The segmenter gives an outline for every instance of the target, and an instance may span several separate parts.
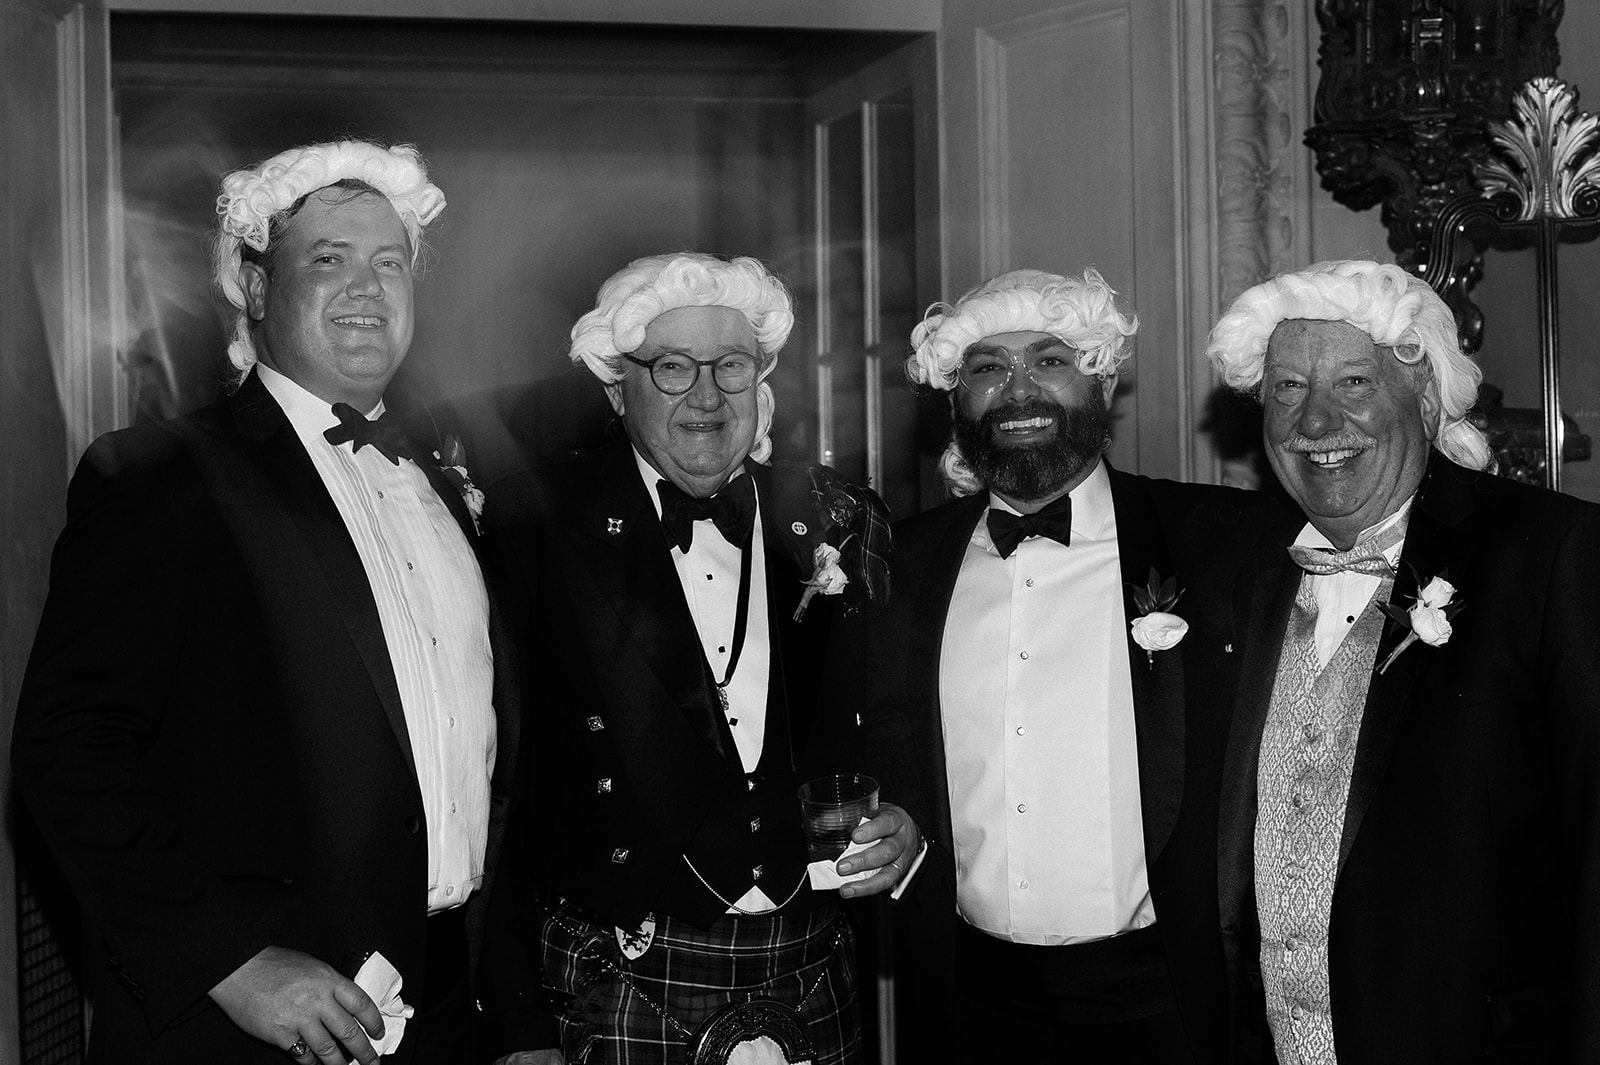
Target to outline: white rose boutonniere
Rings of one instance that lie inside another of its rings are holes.
[[[1447,578],[1445,570],[1423,585],[1419,578],[1420,591],[1409,609],[1391,604],[1383,604],[1383,609],[1394,620],[1408,630],[1407,635],[1376,670],[1381,674],[1413,643],[1419,640],[1428,646],[1440,646],[1448,642],[1453,633],[1452,619],[1466,604],[1455,600],[1456,588]]]
[[[440,465],[440,469],[444,477],[460,493],[472,519],[475,531],[481,534],[480,520],[483,512],[485,500],[484,493],[473,483],[466,467],[464,446],[456,435],[450,433],[445,440],[443,451],[433,451],[433,457]]]
[[[840,565],[840,550],[826,543],[819,543],[813,550],[813,574],[805,583],[805,589],[792,619],[799,622],[813,596],[819,593],[826,595],[840,595],[849,583],[849,579]]]
[[[1170,612],[1182,595],[1174,577],[1163,580],[1153,566],[1149,574],[1147,585],[1143,587],[1129,583],[1135,605],[1141,613],[1130,623],[1131,637],[1138,646],[1146,651],[1148,664],[1153,668],[1154,652],[1168,650],[1178,645],[1187,633],[1189,626],[1184,619]]]

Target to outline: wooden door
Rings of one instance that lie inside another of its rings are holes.
[[[946,0],[941,44],[946,236],[944,271],[948,299],[997,273],[1023,266],[1070,274],[1092,264],[1129,302],[1141,321],[1134,357],[1124,371],[1114,412],[1112,460],[1120,469],[1160,476],[1194,476],[1196,397],[1210,391],[1202,357],[1204,335],[1194,336],[1187,265],[1192,229],[1203,236],[1207,226],[1203,199],[1194,211],[1187,144],[1198,143],[1185,126],[1184,73],[1195,62],[1190,34],[1194,3],[1163,0]]]

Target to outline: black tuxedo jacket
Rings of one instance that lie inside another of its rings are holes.
[[[303,950],[350,974],[364,953],[382,950],[404,976],[421,979],[425,931],[426,839],[411,746],[380,619],[357,550],[307,454],[278,405],[253,373],[233,396],[182,419],[111,434],[90,447],[70,485],[68,522],[55,550],[49,595],[20,698],[11,756],[18,784],[78,899],[104,939],[114,982],[96,993],[95,1040],[110,1061],[283,1061],[282,1051],[243,1035],[205,996],[209,989],[268,944]],[[436,487],[473,541],[473,526],[458,493],[432,471]]]
[[[1214,874],[1215,809],[1227,707],[1202,697],[1212,686],[1197,680],[1224,651],[1209,604],[1226,603],[1227,577],[1203,562],[1204,548],[1239,534],[1257,497],[1225,489],[1151,480],[1110,471],[1124,590],[1124,611],[1107,621],[1129,635],[1129,623],[1139,615],[1128,586],[1145,587],[1152,567],[1164,578],[1175,576],[1184,593],[1176,610],[1192,627],[1178,647],[1149,656],[1128,636],[1145,841],[1151,891],[1178,999],[1198,1061],[1221,1060],[1224,1020]],[[837,629],[825,700],[858,707],[862,718],[861,743],[886,800],[904,804],[929,838],[927,858],[897,911],[896,939],[902,1040],[914,1061],[943,1061],[949,1056],[944,1020],[953,984],[956,886],[939,688],[941,648],[947,629],[962,622],[949,616],[949,604],[969,540],[987,507],[988,495],[980,492],[899,523],[895,528],[895,593],[887,609],[841,622]]]
[[[505,850],[504,877],[490,898],[482,993],[494,1053],[557,1046],[551,1015],[539,987],[539,891],[546,888],[588,910],[603,922],[633,928],[690,875],[683,861],[703,825],[725,804],[730,772],[737,792],[744,793],[743,770],[705,665],[702,650],[660,520],[626,440],[552,465],[520,473],[491,487],[485,521],[518,597],[515,613],[526,688],[526,734]],[[812,564],[810,528],[818,520],[804,468],[745,463],[758,489],[772,653],[767,724],[769,749],[786,717],[792,752],[802,759],[810,733],[832,600],[817,595],[800,622],[791,619]],[[780,824],[764,817],[759,833],[789,864],[805,865],[789,765],[773,775],[784,778]],[[707,924],[727,908],[696,888],[696,912],[672,915]],[[785,880],[766,889],[780,904],[797,881]]]
[[[1336,1051],[1344,1064],[1600,1061],[1600,610],[1600,507],[1459,467],[1435,454],[1413,508],[1391,602],[1409,607],[1420,583],[1445,572],[1463,604],[1448,642],[1436,648],[1414,642],[1371,684],[1363,716],[1340,849],[1330,928],[1330,975]],[[1302,575],[1284,551],[1304,522],[1296,514],[1241,548],[1254,558],[1251,581],[1240,583],[1235,605],[1242,674],[1228,752],[1220,831],[1220,889],[1225,950],[1238,1020],[1239,1057],[1273,1059],[1263,1012],[1252,866],[1258,750],[1292,601]],[[1375,667],[1400,643],[1405,630],[1391,620],[1378,649]]]

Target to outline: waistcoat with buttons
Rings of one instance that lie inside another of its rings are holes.
[[[671,872],[657,902],[655,910],[708,928],[753,886],[758,886],[787,915],[806,911],[822,899],[801,883],[806,877],[807,851],[801,829],[781,647],[779,617],[770,611],[771,659],[763,750],[753,773],[745,774],[734,740],[725,718],[718,716],[718,732],[726,755],[720,788],[685,853]]]
[[[1261,935],[1260,959],[1268,1016],[1281,1065],[1335,1065],[1328,964],[1329,924],[1343,824],[1363,712],[1386,617],[1378,604],[1388,601],[1393,582],[1386,577],[1327,664],[1319,670],[1314,636],[1317,608],[1309,574],[1303,577],[1291,614],[1258,756],[1258,809],[1254,846],[1256,896]]]

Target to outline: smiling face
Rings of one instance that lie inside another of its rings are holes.
[[[1012,366],[1005,385],[985,396],[959,384],[953,394],[956,440],[965,458],[987,487],[1026,514],[1069,492],[1089,474],[1103,451],[1109,428],[1109,407],[1116,380],[1078,373],[1073,350],[1054,335],[1035,331],[1019,331],[988,336],[970,346],[963,357],[968,366]],[[1055,392],[1041,386],[1034,377],[1049,379],[1050,369],[1071,369],[1057,378],[1066,384]],[[1023,365],[1034,367],[1033,376],[1024,371]]]
[[[364,413],[374,408],[408,352],[413,330],[413,286],[408,238],[396,210],[382,196],[326,188],[311,194],[290,222],[268,265],[246,262],[240,267],[248,312],[255,324],[255,340],[261,361],[329,403],[346,402]]]
[[[1277,476],[1313,525],[1341,550],[1352,546],[1358,534],[1394,513],[1421,485],[1439,407],[1425,369],[1402,365],[1390,349],[1377,347],[1366,333],[1347,323],[1296,319],[1280,322],[1269,340],[1261,389],[1266,451]]]
[[[631,364],[622,380],[606,389],[613,407],[622,417],[631,442],[658,473],[693,497],[707,497],[718,491],[751,452],[758,424],[757,385],[730,396],[716,387],[710,367],[702,367],[693,386],[684,395],[666,395],[655,386],[647,369]],[[680,353],[699,361],[710,361],[731,353],[745,353],[764,363],[749,322],[741,312],[722,306],[691,306],[666,311],[652,320],[634,357],[647,362],[667,353]]]

